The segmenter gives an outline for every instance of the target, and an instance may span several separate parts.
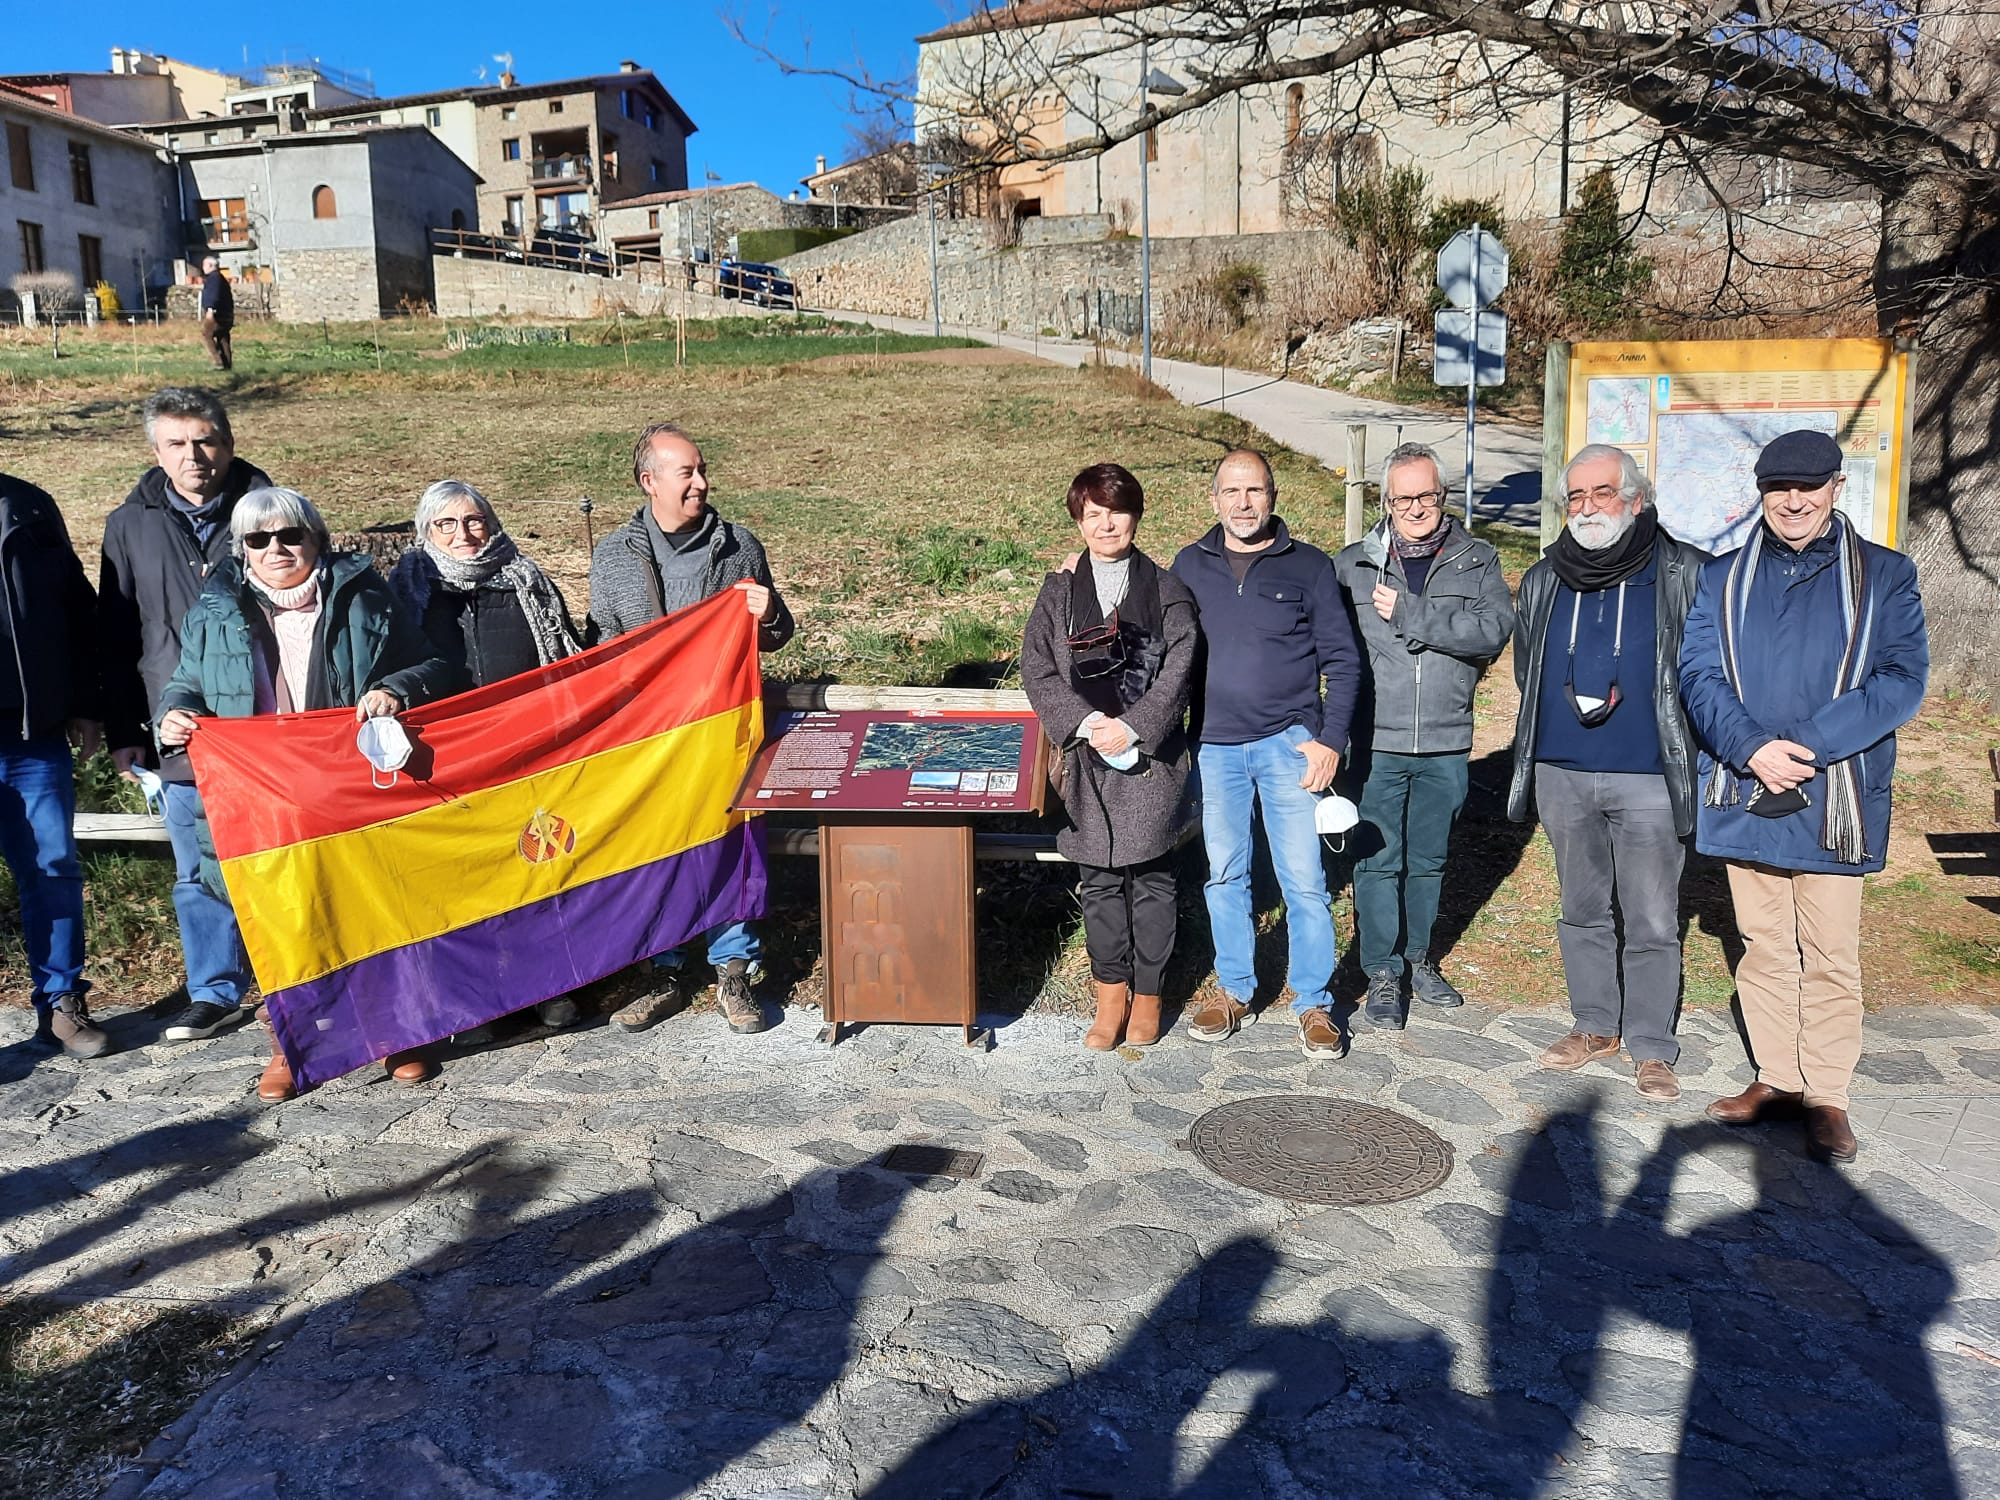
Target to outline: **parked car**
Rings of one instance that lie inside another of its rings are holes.
[[[608,275],[611,269],[610,257],[590,237],[570,231],[543,228],[538,230],[528,247],[527,255],[530,263]]]
[[[774,265],[724,259],[718,266],[718,288],[722,296],[754,301],[758,306],[799,308],[796,285],[784,271]]]

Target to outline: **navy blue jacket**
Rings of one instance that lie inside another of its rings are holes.
[[[1194,700],[1193,738],[1215,744],[1245,744],[1278,734],[1294,725],[1304,725],[1321,744],[1345,755],[1362,663],[1332,561],[1320,549],[1292,540],[1283,520],[1273,519],[1274,542],[1256,555],[1239,587],[1224,554],[1224,533],[1220,524],[1180,551],[1170,571],[1195,595],[1205,647],[1205,664]]]
[[[1821,845],[1825,782],[1822,775],[1805,784],[1813,806],[1784,818],[1762,818],[1746,812],[1743,804],[1699,808],[1696,845],[1703,853],[1793,871],[1859,874],[1882,869],[1888,837],[1896,731],[1920,708],[1928,674],[1927,639],[1915,565],[1901,554],[1863,541],[1873,641],[1860,687],[1834,698],[1835,677],[1845,642],[1835,529],[1799,553],[1768,535],[1739,636],[1742,698],[1729,685],[1720,657],[1720,617],[1732,552],[1705,565],[1683,639],[1680,687],[1700,749],[1697,785],[1704,786],[1716,759],[1747,776],[1749,758],[1773,739],[1790,739],[1813,750],[1821,767],[1857,754],[1868,860],[1846,865]]]
[[[61,734],[69,719],[97,720],[101,712],[93,596],[56,502],[38,487],[0,473],[0,675],[0,741],[41,739]]]

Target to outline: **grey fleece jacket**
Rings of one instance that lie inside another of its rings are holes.
[[[759,628],[759,650],[767,652],[781,648],[793,635],[796,625],[785,601],[775,588],[764,549],[750,530],[717,517],[701,570],[664,582],[649,536],[646,509],[642,506],[627,523],[598,543],[592,556],[587,646],[608,640],[694,604],[746,579],[771,588],[777,612],[771,622]]]
[[[1366,650],[1368,677],[1357,705],[1352,741],[1386,753],[1425,754],[1468,751],[1473,743],[1473,694],[1482,672],[1504,648],[1514,624],[1514,606],[1494,547],[1469,535],[1459,522],[1447,518],[1448,533],[1419,592],[1412,591],[1387,542],[1387,520],[1336,556],[1334,566]],[[1382,620],[1371,599],[1377,583],[1387,583],[1399,596],[1390,620]]]

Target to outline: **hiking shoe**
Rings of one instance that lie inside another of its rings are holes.
[[[534,1007],[537,1019],[543,1026],[553,1029],[563,1029],[576,1024],[580,1017],[579,1007],[573,999],[566,995],[538,1002]]]
[[[1601,1036],[1573,1031],[1544,1050],[1538,1060],[1541,1066],[1548,1069],[1566,1071],[1577,1069],[1592,1061],[1616,1056],[1620,1047],[1620,1038],[1613,1036]]]
[[[1403,1029],[1406,1024],[1406,1011],[1400,970],[1386,968],[1370,971],[1367,976],[1367,991],[1363,1012],[1370,1025],[1379,1029]]]
[[[1456,1008],[1466,1004],[1463,995],[1443,977],[1434,965],[1428,961],[1414,961],[1411,966],[1410,989],[1414,999],[1431,1006],[1441,1008]]]
[[[1246,1005],[1223,994],[1205,1001],[1189,1015],[1187,1028],[1190,1039],[1211,1043],[1224,1041],[1242,1027],[1254,1024],[1256,1016]]]
[[[110,1046],[109,1037],[91,1018],[82,995],[65,994],[53,997],[43,1033],[46,1039],[60,1045],[68,1055],[82,1059],[91,1059],[103,1055]]]
[[[186,1006],[165,1029],[162,1035],[165,1040],[178,1042],[205,1039],[238,1024],[247,1017],[247,1013],[235,1005],[224,1005],[208,1001],[198,1001]]]
[[[716,1002],[732,1032],[740,1034],[753,1034],[767,1029],[768,1022],[752,991],[752,971],[748,960],[732,959],[717,969]]]
[[[1663,1060],[1644,1059],[1637,1061],[1635,1073],[1635,1088],[1643,1098],[1663,1102],[1670,1102],[1680,1099],[1681,1089],[1672,1066]]]
[[[1301,1013],[1297,1019],[1301,1051],[1309,1059],[1339,1057],[1342,1049],[1341,1033],[1325,1008],[1314,1008]]]
[[[654,972],[654,988],[615,1012],[612,1017],[613,1022],[628,1032],[636,1033],[648,1029],[686,1005],[686,994],[678,970],[660,969]]]

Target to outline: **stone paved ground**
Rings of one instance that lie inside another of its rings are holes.
[[[1075,1023],[1039,1015],[1003,1026],[993,1052],[968,1052],[950,1031],[869,1027],[827,1054],[804,1011],[762,1038],[730,1037],[711,1013],[686,1014],[635,1040],[600,1027],[453,1060],[440,1083],[407,1092],[365,1075],[272,1110],[247,1097],[259,1060],[255,1035],[132,1049],[87,1068],[0,1046],[0,1278],[17,1290],[275,1304],[283,1315],[267,1344],[113,1485],[112,1495],[239,1497],[1006,1497],[1912,1496],[2000,1494],[2000,1207],[1993,1191],[2000,1018],[1967,1007],[1901,1011],[1872,1018],[1861,1160],[1845,1171],[1811,1164],[1790,1128],[1731,1134],[1701,1122],[1700,1105],[1747,1076],[1726,1015],[1689,1015],[1682,1104],[1644,1104],[1623,1068],[1543,1075],[1532,1053],[1563,1028],[1556,1015],[1471,1008],[1392,1035],[1362,1031],[1346,1060],[1308,1063],[1274,1019],[1217,1048],[1175,1037],[1143,1056],[1085,1054]],[[1298,1208],[1229,1186],[1176,1146],[1197,1114],[1235,1096],[1325,1091],[1408,1111],[1451,1141],[1458,1165],[1443,1188],[1410,1203],[1364,1210]],[[917,1184],[873,1164],[905,1140],[985,1152],[976,1180]],[[137,1012],[113,1023],[131,1044],[161,1024]]]

